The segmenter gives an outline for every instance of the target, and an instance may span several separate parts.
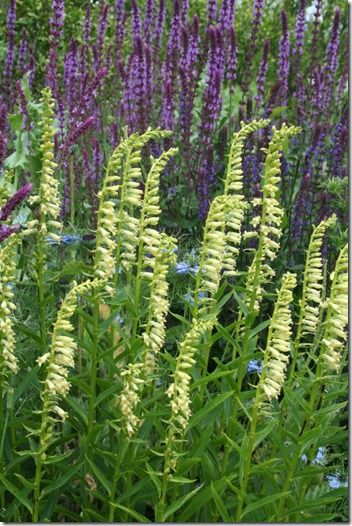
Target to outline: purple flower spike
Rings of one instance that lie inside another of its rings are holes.
[[[219,25],[221,29],[222,30],[226,30],[224,31],[229,32],[234,26],[234,15],[235,1],[233,0],[223,0],[219,15]]]
[[[16,225],[9,226],[7,225],[0,225],[0,243],[13,234],[19,231],[20,229],[20,225],[16,224]]]
[[[107,27],[107,18],[109,7],[107,4],[103,3],[101,9],[99,19],[97,34],[97,38],[96,43],[93,49],[94,57],[94,65],[95,69],[100,69],[102,62],[102,55],[105,38],[106,31]]]
[[[297,57],[298,60],[301,57],[303,53],[304,42],[305,30],[305,0],[300,0],[299,8],[297,13],[295,31],[295,46],[293,50],[293,55],[294,53]]]
[[[237,77],[236,72],[238,55],[237,54],[236,35],[233,27],[231,27],[230,32],[230,42],[229,55],[228,60],[226,66],[226,73],[225,78],[229,81],[235,81]]]
[[[33,183],[28,183],[21,187],[5,204],[0,210],[0,221],[4,221],[10,216],[14,209],[16,209],[24,200],[31,192],[33,188]]]
[[[136,0],[132,0],[131,4],[132,6],[132,20],[131,18],[132,25],[131,30],[133,42],[137,37],[141,38],[141,22],[140,11],[137,5]]]
[[[207,0],[207,8],[208,24],[211,25],[216,21],[217,11],[217,1],[215,0]]]
[[[49,21],[50,27],[50,40],[49,61],[47,66],[46,81],[47,86],[51,88],[54,98],[58,99],[57,59],[57,53],[64,23],[64,0],[52,0],[52,15]]]
[[[281,11],[282,35],[280,39],[279,46],[279,52],[278,77],[282,82],[281,90],[280,94],[281,96],[281,104],[286,107],[286,103],[288,88],[288,80],[290,64],[290,46],[288,28],[288,24],[287,15],[285,11]]]
[[[143,24],[143,28],[146,42],[148,45],[150,44],[151,36],[153,32],[154,26],[154,0],[146,0],[145,14]]]
[[[12,76],[14,63],[15,43],[15,35],[16,13],[16,0],[10,0],[8,12],[7,17],[7,51],[6,62],[5,75],[9,80]]]
[[[69,133],[67,138],[65,142],[62,147],[62,152],[66,152],[70,150],[80,137],[86,133],[95,123],[95,116],[90,116],[82,122],[77,124],[75,129]]]
[[[26,30],[24,28],[22,31],[21,42],[19,52],[19,70],[21,75],[23,75],[26,71],[27,50],[28,47],[27,44]]]
[[[260,64],[257,79],[257,93],[255,97],[256,104],[258,109],[260,108],[263,100],[264,90],[267,72],[268,66],[268,59],[269,53],[270,43],[267,38],[264,43],[262,59]]]
[[[325,62],[325,77],[326,77],[324,85],[324,102],[323,100],[324,108],[327,109],[331,99],[332,93],[332,89],[337,68],[338,64],[339,35],[340,8],[336,8],[330,40],[328,44],[326,53]]]

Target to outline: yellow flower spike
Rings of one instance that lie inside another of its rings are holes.
[[[318,324],[322,298],[321,293],[323,286],[323,264],[321,251],[325,233],[328,228],[336,224],[336,214],[324,220],[316,227],[313,230],[307,252],[302,293],[300,319],[298,324],[297,335],[295,343],[298,346],[300,338],[308,334],[315,334]]]
[[[241,122],[241,127],[240,131],[233,134],[232,139],[228,161],[224,192],[226,194],[237,194],[242,201],[244,199],[243,192],[243,181],[242,158],[243,150],[245,141],[250,134],[269,125],[271,120],[264,120],[255,121],[248,123]]]
[[[15,280],[16,268],[15,255],[16,247],[20,240],[19,235],[13,234],[6,243],[0,248],[0,374],[3,378],[18,372],[18,361],[15,355],[15,334],[13,328],[12,317],[16,307],[13,302],[14,294],[12,288]]]
[[[262,148],[266,155],[264,169],[262,190],[263,194],[261,200],[262,210],[260,220],[254,222],[259,225],[259,232],[258,247],[256,251],[251,265],[248,270],[247,277],[245,301],[251,310],[258,311],[262,297],[263,287],[275,274],[271,266],[271,262],[275,260],[279,245],[281,234],[281,226],[282,218],[284,213],[277,199],[279,188],[280,161],[285,141],[299,132],[301,128],[293,127],[288,127],[285,122],[279,130],[273,127],[273,136],[267,148]]]
[[[177,240],[162,233],[160,237],[160,243],[153,267],[153,273],[150,285],[150,297],[148,309],[148,318],[145,331],[142,336],[145,344],[144,359],[145,371],[148,376],[153,372],[155,360],[157,354],[163,346],[165,338],[165,330],[166,318],[169,306],[168,297],[168,293],[169,285],[167,279],[167,275],[170,265],[174,265],[176,261],[175,249]]]
[[[263,367],[258,388],[261,389],[265,398],[270,401],[274,398],[278,398],[285,379],[285,373],[289,358],[292,330],[292,319],[289,306],[292,302],[293,296],[292,292],[296,285],[296,275],[287,272],[283,277],[281,287],[278,293],[271,322],[269,328],[266,348],[264,352],[264,358]]]
[[[324,325],[322,358],[326,368],[335,371],[339,370],[341,359],[341,351],[347,339],[346,326],[348,322],[348,245],[346,244],[340,253],[333,274],[330,296],[327,302],[327,311]]]
[[[49,87],[42,90],[42,125],[43,131],[41,148],[43,159],[39,193],[40,221],[41,225],[49,226],[53,226],[56,230],[60,231],[62,227],[62,223],[58,220],[60,213],[61,203],[59,191],[59,180],[54,175],[54,171],[57,166],[52,160],[54,156],[54,116],[54,101]],[[48,234],[57,234],[48,230]]]

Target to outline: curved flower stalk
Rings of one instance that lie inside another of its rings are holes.
[[[128,150],[129,146],[135,139],[135,135],[133,135],[119,145],[115,150],[110,158],[104,179],[102,190],[98,193],[99,203],[96,236],[96,244],[94,268],[94,274],[96,278],[104,279],[108,281],[113,276],[115,269],[115,262],[114,255],[116,248],[116,243],[115,239],[117,224],[117,220],[115,206],[116,199],[121,186],[121,176],[119,172],[122,168],[123,160],[124,156]]]
[[[332,277],[332,283],[330,295],[327,304],[327,312],[324,324],[324,330],[322,343],[323,349],[321,356],[324,364],[326,368],[334,371],[338,371],[341,360],[341,351],[347,339],[346,326],[348,322],[348,247],[347,243],[340,253]]]
[[[197,351],[202,337],[213,327],[213,320],[198,320],[194,319],[190,330],[186,335],[180,345],[179,350],[179,354],[176,361],[176,368],[173,377],[173,382],[167,390],[167,394],[171,401],[170,402],[172,414],[170,420],[170,425],[179,427],[184,431],[191,415],[190,404],[190,394],[189,396],[191,377],[188,371],[191,369],[195,362],[194,356]]]
[[[279,241],[282,233],[281,226],[282,218],[284,213],[278,202],[277,197],[279,189],[280,173],[280,164],[281,152],[285,141],[300,131],[300,128],[294,127],[289,127],[284,123],[279,130],[273,127],[273,137],[267,149],[263,149],[267,155],[265,160],[262,191],[263,195],[261,199],[256,199],[254,204],[262,206],[261,216],[254,217],[252,221],[253,226],[259,225],[259,234],[258,247],[251,265],[248,271],[246,289],[245,301],[248,306],[250,311],[258,311],[262,296],[263,286],[276,274],[271,266],[271,262],[275,259],[279,246]]]
[[[142,336],[145,344],[144,359],[144,370],[146,375],[150,375],[154,369],[155,357],[163,346],[165,339],[165,324],[169,306],[168,297],[168,293],[169,285],[167,279],[167,274],[170,266],[176,264],[176,257],[175,250],[177,245],[175,239],[162,233],[160,237],[160,242],[158,252],[155,258],[153,270],[153,275],[150,287],[150,297],[148,311],[148,317],[146,327]]]
[[[223,260],[224,276],[231,277],[236,275],[235,266],[235,262],[239,251],[239,247],[241,240],[241,227],[244,217],[245,207],[243,191],[243,180],[242,157],[245,141],[250,134],[270,124],[268,120],[259,120],[247,124],[242,121],[240,131],[233,134],[231,146],[228,160],[227,169],[224,187],[224,195],[231,195],[231,202],[226,210],[225,233],[225,252]]]
[[[140,226],[140,220],[133,216],[133,209],[140,209],[142,205],[142,191],[140,187],[142,179],[141,162],[141,150],[149,141],[169,137],[171,132],[157,129],[153,131],[149,129],[141,135],[134,134],[127,151],[125,157],[123,177],[121,185],[120,200],[117,221],[117,232],[116,236],[117,240],[116,261],[127,272],[131,271],[132,267],[136,262],[136,250],[139,238],[138,234]]]
[[[155,279],[155,268],[156,258],[161,250],[166,250],[165,238],[162,246],[160,233],[154,227],[158,226],[160,213],[159,198],[160,177],[162,172],[170,159],[179,151],[175,148],[172,148],[167,151],[162,153],[158,159],[154,160],[146,180],[138,234],[138,255],[136,275],[135,296],[135,308],[138,309],[139,300],[140,300],[141,282],[143,278],[150,280]],[[138,321],[136,316],[134,326],[134,334],[137,330]]]
[[[250,123],[246,123],[242,120],[240,124],[241,129],[233,134],[228,160],[224,188],[224,194],[237,194],[242,200],[244,199],[243,192],[243,178],[242,159],[244,144],[250,134],[269,125],[271,121],[268,119],[262,119],[257,121],[255,120]]]
[[[122,427],[125,431],[129,439],[133,436],[140,423],[140,420],[135,413],[135,410],[140,400],[139,392],[140,390],[140,385],[144,383],[144,379],[141,379],[142,365],[141,363],[130,363],[128,367],[121,374],[124,384],[123,389],[117,401],[121,411],[122,417]]]
[[[37,359],[39,365],[47,364],[47,372],[41,397],[43,402],[41,426],[38,432],[39,438],[39,446],[36,452],[36,472],[34,486],[34,501],[33,522],[37,522],[39,514],[40,488],[42,473],[42,466],[46,459],[46,452],[53,439],[53,426],[56,422],[55,415],[64,421],[68,414],[60,407],[59,400],[67,395],[70,388],[70,384],[68,379],[69,369],[74,366],[74,356],[76,348],[76,344],[73,338],[66,334],[73,331],[73,326],[70,321],[76,310],[78,296],[84,295],[101,284],[94,280],[89,280],[78,285],[74,283],[73,287],[66,296],[59,310],[53,330],[50,351],[45,353]]]
[[[42,91],[42,141],[40,149],[42,153],[42,166],[39,191],[38,195],[29,198],[30,203],[38,203],[39,209],[39,231],[41,236],[47,236],[51,238],[56,242],[60,242],[60,237],[58,234],[62,228],[62,224],[59,220],[61,203],[59,191],[59,180],[53,176],[57,165],[53,160],[54,156],[54,137],[55,133],[54,126],[54,119],[55,115],[54,111],[55,103],[49,88],[44,88]],[[32,221],[29,228],[33,228],[38,223]]]
[[[15,336],[13,328],[12,318],[16,307],[13,302],[14,294],[12,285],[15,280],[16,264],[15,260],[16,248],[20,240],[20,236],[12,236],[7,243],[0,249],[0,379],[0,390],[3,386],[3,380],[10,374],[16,374],[18,370],[18,362],[15,353]]]
[[[43,127],[41,148],[42,156],[42,168],[40,178],[39,194],[29,198],[29,202],[38,204],[39,212],[39,219],[34,219],[28,223],[24,234],[29,234],[38,231],[38,239],[36,257],[36,273],[38,293],[39,319],[41,339],[41,350],[42,354],[46,351],[47,339],[46,316],[46,303],[44,297],[46,256],[45,251],[45,238],[47,237],[59,244],[61,240],[60,232],[63,225],[59,220],[61,205],[59,190],[59,183],[58,179],[54,177],[54,172],[57,165],[53,160],[54,156],[54,108],[55,104],[50,88],[44,88],[42,91],[42,127]]]
[[[269,328],[266,347],[264,354],[263,367],[258,385],[256,389],[256,394],[251,414],[251,420],[248,438],[248,445],[240,480],[240,490],[238,493],[238,501],[235,522],[241,522],[244,501],[246,496],[250,473],[251,462],[254,449],[257,423],[263,407],[263,402],[266,400],[270,401],[278,397],[282,388],[285,378],[285,370],[289,359],[290,343],[292,331],[292,320],[289,306],[292,302],[293,296],[292,292],[296,284],[296,276],[288,272],[283,276],[281,287],[278,293],[271,322]]]
[[[321,251],[325,233],[328,228],[336,223],[336,215],[334,215],[324,220],[313,230],[307,252],[302,291],[302,295],[300,303],[300,314],[297,329],[296,337],[294,343],[294,348],[290,374],[290,380],[293,378],[294,372],[302,337],[306,337],[316,333],[320,321],[320,317],[322,302],[321,291],[323,287],[323,264]]]
[[[204,229],[204,234],[199,266],[196,279],[196,283],[194,297],[194,318],[196,318],[208,309],[206,308],[213,303],[213,295],[217,292],[220,281],[220,275],[222,267],[222,262],[225,249],[225,229],[226,209],[230,199],[226,196],[217,196],[211,204]],[[202,293],[200,302],[201,308],[198,314],[199,293]]]
[[[292,330],[292,316],[289,308],[293,298],[292,292],[296,285],[296,276],[291,273],[286,273],[282,279],[282,284],[275,305],[274,311],[269,329],[266,347],[264,353],[263,368],[259,383],[259,388],[264,392],[264,397],[270,401],[274,398],[278,398],[280,392],[285,380],[285,372],[289,358]]]

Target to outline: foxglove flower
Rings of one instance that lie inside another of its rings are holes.
[[[324,324],[324,330],[322,342],[323,344],[323,350],[322,357],[325,368],[335,371],[339,369],[341,358],[341,351],[347,339],[346,326],[348,322],[348,245],[345,246],[340,253],[331,277],[332,281],[330,296],[327,302],[328,307]]]
[[[14,293],[11,284],[15,281],[16,267],[15,251],[18,241],[18,235],[9,240],[4,247],[0,248],[0,361],[2,374],[7,377],[11,374],[17,373],[18,369],[18,361],[15,355],[15,333],[13,327],[13,315],[16,308],[14,301]],[[2,228],[6,225],[0,225],[0,244],[1,242]],[[16,232],[12,228],[12,233]]]
[[[285,380],[285,372],[289,358],[291,337],[292,333],[292,319],[290,309],[290,305],[293,300],[292,290],[296,287],[296,278],[294,274],[286,273],[282,279],[282,284],[276,301],[273,315],[271,320],[266,348],[264,352],[263,370],[260,379],[259,388],[263,391],[264,397],[270,401],[274,398],[278,398]]]

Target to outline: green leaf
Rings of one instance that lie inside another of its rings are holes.
[[[228,514],[223,501],[217,491],[212,481],[211,483],[211,492],[218,511],[220,514],[223,520],[223,522],[229,523],[233,522]]]
[[[200,410],[194,415],[192,417],[187,428],[187,432],[188,431],[197,424],[201,421],[211,412],[215,409],[231,396],[235,393],[233,391],[229,391],[219,395]]]
[[[192,491],[192,492],[188,493],[181,498],[177,500],[168,508],[164,514],[163,519],[163,521],[167,521],[165,520],[172,515],[179,509],[191,498],[202,488],[203,484],[201,484],[201,485]]]
[[[42,495],[43,496],[49,495],[52,492],[60,488],[66,484],[81,468],[84,463],[80,462],[74,466],[64,475],[60,477],[51,483],[47,486],[43,488]]]
[[[289,491],[285,492],[278,493],[261,498],[258,500],[246,506],[241,517],[241,519],[246,515],[262,507],[276,502],[276,504],[281,497],[289,495],[292,492]]]
[[[151,522],[148,518],[141,514],[129,508],[117,503],[112,503],[113,506],[117,508],[122,510],[122,511],[126,512],[132,517],[143,523],[147,523]]]
[[[112,486],[111,482],[110,482],[99,468],[87,457],[86,458],[94,474],[100,482],[105,488],[109,495],[112,491]]]
[[[32,505],[28,498],[11,482],[5,478],[5,477],[1,472],[0,475],[0,479],[1,481],[4,485],[7,490],[19,501],[26,507],[31,514],[32,514]]]

